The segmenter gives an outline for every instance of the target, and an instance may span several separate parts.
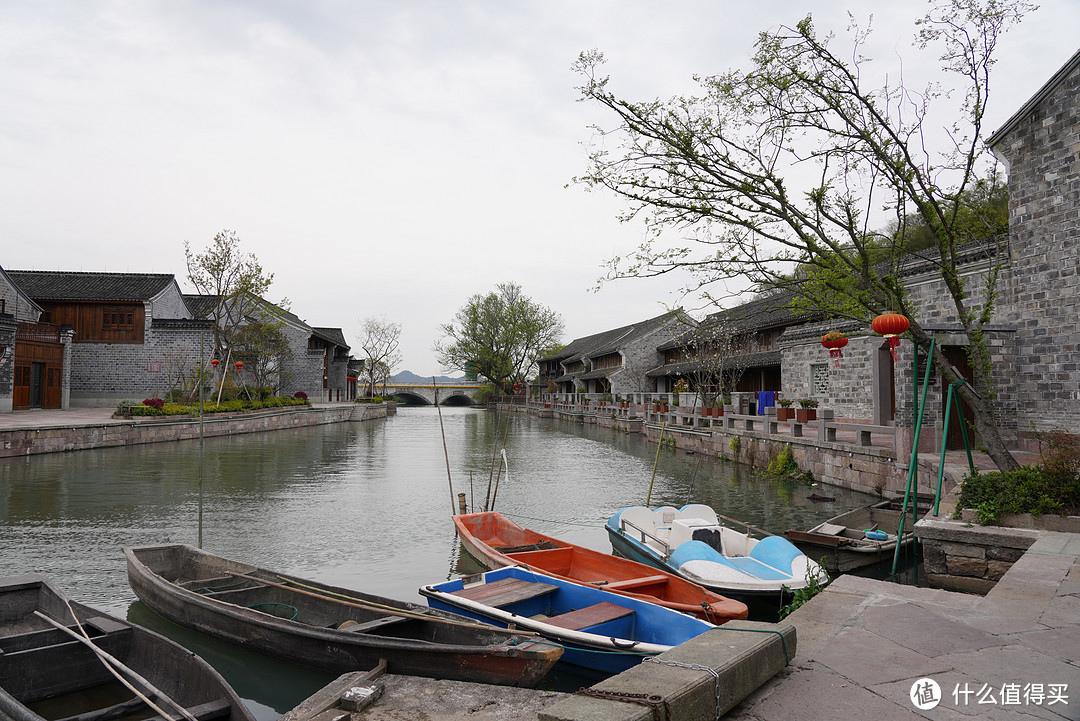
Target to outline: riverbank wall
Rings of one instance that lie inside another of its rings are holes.
[[[43,412],[0,421],[10,421],[10,426],[0,426],[0,458],[149,443],[197,439],[200,435],[200,418],[174,416],[131,419],[112,418],[108,413],[97,409],[95,418],[91,411]],[[310,407],[298,407],[229,414],[215,414],[202,417],[202,437],[213,437],[262,432],[334,423],[364,421],[387,417],[390,404],[367,404],[343,403]]]
[[[661,442],[682,450],[726,458],[757,467],[766,467],[785,450],[789,450],[796,465],[822,483],[880,495],[903,493],[907,485],[910,457],[898,458],[894,439],[874,431],[873,439],[862,439],[855,424],[835,424],[841,427],[826,440],[820,436],[814,423],[796,425],[776,421],[775,416],[736,416],[739,422],[729,423],[714,419],[705,426],[699,418],[677,414],[636,416],[624,410],[614,412],[592,411],[578,407],[546,404],[515,405],[514,410],[567,421],[597,425],[645,435],[649,442]],[[940,458],[923,453],[918,459],[917,483],[919,492],[933,493],[936,489]],[[947,460],[941,488],[945,494],[961,481],[967,468],[952,467]],[[499,405],[503,411],[511,406]]]

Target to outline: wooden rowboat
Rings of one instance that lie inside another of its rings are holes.
[[[419,590],[433,607],[448,609],[505,627],[511,625],[538,633],[565,648],[560,664],[572,667],[577,673],[591,676],[619,673],[641,662],[644,657],[656,655],[716,627],[698,618],[652,603],[541,574],[533,570],[514,566],[423,587]]]
[[[329,586],[235,562],[182,544],[125,548],[130,585],[140,599],[161,616],[180,625],[277,659],[330,674],[372,669],[385,659],[389,673],[514,686],[534,687],[558,660],[562,649],[533,641],[530,635],[492,628],[463,617],[416,604]]]
[[[655,603],[685,613],[690,613],[716,625],[734,619],[746,619],[748,614],[747,606],[743,603],[709,591],[683,578],[637,562],[572,544],[520,526],[496,512],[455,515],[454,521],[460,539],[466,550],[489,569],[518,565],[529,567],[547,575],[587,585],[592,585],[614,593]]]
[[[0,719],[19,721],[72,718],[82,721],[104,721],[118,717],[185,721],[255,721],[252,715],[222,677],[209,664],[179,645],[155,633],[65,598],[43,575],[26,575],[0,578]]]
[[[805,531],[790,529],[785,532],[786,537],[808,555],[821,561],[823,566],[830,572],[845,572],[893,558],[897,539],[902,503],[896,500],[888,500],[845,512]],[[913,540],[912,524],[909,518],[901,543],[902,548],[908,546]],[[919,506],[919,515],[928,510],[930,501],[923,497]]]

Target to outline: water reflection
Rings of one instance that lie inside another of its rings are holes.
[[[449,487],[437,412],[430,408],[402,408],[393,418],[205,440],[203,456],[204,547],[217,554],[344,587],[420,602],[417,587],[479,567],[460,551],[450,518],[460,491],[478,506],[493,488],[492,453],[503,444],[506,415],[458,407],[441,409],[454,489]],[[197,440],[0,460],[0,575],[34,572],[49,573],[70,596],[118,615],[144,616],[127,585],[121,546],[172,542],[197,543],[199,497]],[[516,413],[504,438],[509,467],[498,483],[496,507],[522,525],[609,553],[604,521],[622,507],[645,503],[656,451],[636,434]],[[698,455],[663,450],[651,494],[653,505],[706,502],[719,512],[775,532],[806,527],[873,499],[863,494],[829,487],[834,503],[815,503],[806,498],[813,489],[762,480],[742,466]],[[309,683],[289,686],[279,665],[260,666],[242,682],[256,705],[279,711],[307,696]],[[251,667],[252,659],[218,650],[219,663]]]

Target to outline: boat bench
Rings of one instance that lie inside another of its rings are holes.
[[[230,715],[232,707],[231,703],[226,699],[220,699],[187,708],[188,713],[199,721],[210,721],[214,719],[226,717]],[[159,715],[152,715],[144,721],[171,721]]]
[[[364,622],[358,622],[353,625],[338,628],[354,633],[363,633],[379,629],[383,627],[397,624],[411,619],[403,616],[393,615],[388,615]]]
[[[606,601],[545,619],[543,623],[570,630],[579,630],[621,618],[635,613],[630,609]]]
[[[541,582],[533,582],[517,579],[501,579],[497,581],[477,586],[467,587],[459,591],[454,591],[453,595],[465,598],[498,608],[547,594],[558,589],[557,586]]]
[[[601,587],[605,590],[628,590],[639,587],[665,582],[669,578],[665,575],[653,575],[642,577],[608,582]]]
[[[58,629],[46,628],[2,637],[3,646],[0,650],[0,658],[4,655],[30,651],[47,650],[58,646],[77,642]],[[80,621],[95,644],[99,644],[106,638],[111,640],[129,635],[133,632],[130,625],[102,617],[93,617]],[[66,627],[78,634],[77,627],[71,624]]]
[[[497,546],[493,548],[500,553],[509,554],[533,551],[556,549],[560,547],[550,541],[542,541],[538,543],[515,546]]]

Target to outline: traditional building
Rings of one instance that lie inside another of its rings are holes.
[[[172,274],[60,272],[56,271],[0,271],[0,412],[35,408],[104,407],[166,395],[174,388],[189,386],[200,363],[208,364],[213,355],[213,316],[220,300],[215,296],[184,295]],[[304,391],[311,400],[336,400],[349,397],[347,375],[348,347],[340,328],[313,328],[293,314],[279,309],[274,313],[292,350],[291,357],[280,369],[283,394]]]
[[[569,393],[577,392],[610,394],[657,392],[656,381],[647,376],[648,371],[662,363],[662,356],[658,350],[659,346],[685,331],[687,321],[683,311],[673,311],[647,320],[574,340],[558,352],[538,360],[540,371],[539,381],[541,388]]]

